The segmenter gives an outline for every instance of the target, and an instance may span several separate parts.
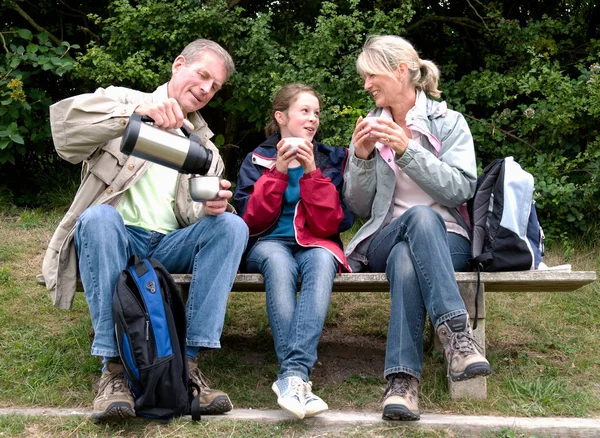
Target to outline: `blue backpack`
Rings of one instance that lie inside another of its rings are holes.
[[[200,420],[199,405],[200,388],[196,388],[198,394],[195,398],[189,379],[186,352],[186,321],[184,304],[174,281],[165,268],[156,259],[143,259],[134,255],[128,262],[128,266],[120,274],[113,297],[112,307],[118,346],[121,359],[134,396],[136,415],[149,418],[166,419],[191,414],[194,420]]]

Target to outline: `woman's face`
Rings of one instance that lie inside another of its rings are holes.
[[[316,96],[308,92],[303,92],[298,95],[296,99],[285,112],[276,111],[275,116],[276,120],[279,126],[282,138],[291,137],[301,137],[311,142],[319,126],[319,122],[320,109],[319,102]]]
[[[364,89],[370,93],[374,99],[377,107],[389,107],[398,102],[402,89],[401,84],[396,77],[391,77],[384,74],[367,74],[364,79]]]

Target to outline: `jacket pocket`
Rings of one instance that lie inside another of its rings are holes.
[[[108,143],[102,147],[99,157],[90,164],[89,172],[96,176],[106,184],[110,186],[125,164],[128,158],[128,156],[120,152],[120,139],[116,139]]]

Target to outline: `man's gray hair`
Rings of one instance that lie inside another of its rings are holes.
[[[186,59],[186,64],[190,64],[197,60],[202,53],[209,50],[216,54],[223,62],[225,66],[228,78],[232,75],[235,70],[234,62],[230,54],[221,46],[217,43],[213,41],[205,39],[197,39],[186,46],[179,55],[182,56]]]

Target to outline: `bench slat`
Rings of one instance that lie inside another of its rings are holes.
[[[517,272],[481,273],[481,282],[485,284],[485,292],[567,292],[574,291],[596,280],[596,271],[574,271],[570,272],[550,271],[523,271]],[[384,273],[343,273],[334,279],[333,292],[385,292],[390,290]],[[237,274],[232,291],[264,292],[262,274]],[[470,272],[455,273],[458,283],[477,283],[477,274]],[[173,275],[177,284],[188,285],[191,279],[190,274]]]
[[[514,272],[481,273],[481,282],[485,284],[485,292],[569,292],[591,283],[597,279],[596,271],[520,271]],[[333,292],[386,292],[390,290],[384,273],[344,273],[334,279]],[[237,274],[232,291],[247,292],[264,292],[263,277],[259,274]],[[457,283],[477,283],[477,274],[472,272],[460,272],[456,274]],[[176,283],[186,288],[191,280],[191,274],[174,274],[173,277]],[[42,276],[38,274],[37,283],[43,285],[45,284]],[[82,290],[81,283],[78,283],[78,291]]]

